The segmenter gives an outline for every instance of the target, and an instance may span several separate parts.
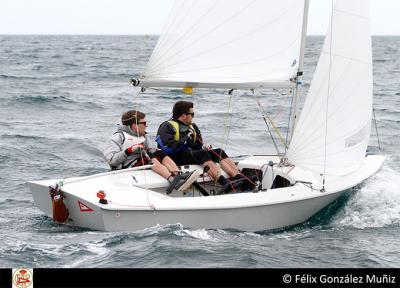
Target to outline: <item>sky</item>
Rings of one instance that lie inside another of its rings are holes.
[[[160,34],[168,16],[174,0],[0,0],[0,34],[122,34],[126,35],[141,34]],[[400,35],[400,0],[370,0],[371,29],[373,35]],[[330,15],[331,0],[311,0],[309,13],[308,34],[315,35],[325,34],[327,27],[327,20]]]

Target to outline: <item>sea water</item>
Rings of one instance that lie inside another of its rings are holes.
[[[400,37],[373,37],[374,79],[374,105],[381,148],[387,158],[380,172],[360,186],[347,193],[305,223],[282,231],[254,233],[226,230],[185,229],[178,223],[150,228],[135,232],[109,233],[56,224],[36,207],[26,181],[89,175],[109,170],[102,155],[105,142],[114,131],[116,123],[125,110],[136,108],[146,113],[150,137],[154,137],[160,123],[170,118],[174,102],[185,99],[195,102],[195,122],[201,127],[204,139],[215,147],[223,147],[231,157],[238,159],[247,155],[276,152],[252,93],[234,93],[230,96],[223,90],[195,91],[194,95],[184,95],[178,90],[148,90],[143,93],[128,85],[130,78],[141,74],[157,40],[157,36],[0,36],[0,267],[247,267],[400,267],[400,256],[398,242],[400,235],[400,136],[400,58]],[[290,98],[285,91],[266,91],[259,97],[265,109],[285,136]],[[309,37],[306,50],[304,90],[307,91],[323,42],[323,37]],[[378,146],[374,125],[370,145]]]

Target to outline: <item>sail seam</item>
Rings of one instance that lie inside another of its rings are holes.
[[[316,127],[311,131],[309,133],[310,135],[314,135],[314,137],[309,137],[308,136],[307,141],[302,141],[304,142],[300,145],[294,146],[294,150],[296,150],[296,153],[305,153],[310,151],[312,150],[304,150],[304,148],[309,148],[310,144],[314,142],[320,136],[315,136],[316,134],[315,133],[320,127],[323,123],[321,123],[321,125]],[[344,96],[343,99],[342,103],[336,107],[336,109],[332,111],[327,115],[328,119],[332,117],[332,115],[336,115],[334,114],[342,108],[346,103],[347,96],[353,94],[353,91],[358,89],[360,82],[358,82],[352,87],[354,88],[350,89],[345,98]],[[349,113],[349,114],[354,113],[357,109],[361,107],[360,105],[356,105]],[[341,122],[337,122],[335,126],[331,127],[332,128],[336,128],[336,127],[341,125]],[[344,121],[347,119],[343,118],[341,119]],[[347,135],[342,135],[345,136],[349,136]]]
[[[148,63],[150,63],[158,56],[160,48],[161,47],[171,39],[165,35],[167,36],[166,32],[175,24],[175,19],[179,18],[177,17],[171,17],[174,13],[175,9],[175,7],[177,7],[178,2],[179,1],[175,0],[174,5],[170,12],[168,19],[168,23],[163,30],[163,33],[164,37],[159,39],[158,43],[157,43],[149,60]],[[182,1],[179,9],[177,13],[177,15],[179,15],[183,7],[185,2]],[[147,70],[147,66],[146,69],[144,70]]]
[[[347,11],[336,9],[333,11],[348,15],[355,17],[357,17],[368,21],[368,22],[370,21],[369,17],[357,14],[352,13]]]
[[[292,47],[298,42],[299,37],[298,37],[292,42],[284,49],[275,54],[269,55],[265,57],[250,61],[235,64],[225,65],[216,66],[203,68],[183,70],[178,71],[174,71],[172,75],[176,75],[177,74],[197,71],[201,71],[214,70],[226,68],[231,67],[243,66],[256,63],[261,63],[284,53]],[[165,67],[169,68],[173,66],[177,65],[195,58],[195,55],[182,61],[173,63]],[[161,78],[164,75],[171,75],[167,73],[159,73],[151,73],[148,77],[154,78],[159,77]],[[267,74],[272,73],[278,69],[278,68],[265,73],[261,74],[245,75],[251,77],[258,76],[269,75]],[[243,76],[233,76],[229,75],[229,78],[243,78]],[[220,77],[212,77],[215,78],[222,78],[220,79],[227,78],[222,76]],[[287,80],[295,75],[292,73]],[[220,48],[218,46],[215,50]],[[210,52],[212,51],[207,51]]]
[[[186,49],[190,47],[198,42],[205,37],[219,28],[223,26],[228,22],[235,18],[238,15],[242,13],[256,1],[254,0],[254,1],[247,5],[244,9],[240,9],[240,11],[237,11],[218,25],[212,29],[208,31],[199,37],[191,43],[190,44],[186,46]],[[166,49],[167,51],[160,55],[159,59],[163,58],[161,57],[167,56],[168,52],[179,42],[175,40],[174,44]],[[152,64],[152,69],[156,71],[157,71],[162,64],[160,59],[158,62]],[[184,35],[188,35],[186,34],[191,30],[187,30],[183,35],[180,35],[178,40],[182,40]],[[182,52],[176,52],[176,53],[170,56],[170,58],[176,57],[177,55],[181,53]],[[212,8],[214,8],[218,5],[214,5],[214,7]],[[199,21],[204,19],[202,19],[200,17]]]
[[[258,32],[268,27],[273,23],[277,21],[282,18],[282,16],[291,11],[290,7],[286,9],[281,13],[281,14],[273,19],[267,23],[264,24],[257,28],[231,40],[213,48],[198,54],[192,56],[178,62],[173,63],[163,67],[171,67],[177,64],[180,64],[187,61],[195,58],[201,55],[203,55],[221,48],[225,46],[229,45],[240,40]],[[187,49],[198,42],[202,39],[207,35],[210,33],[205,33],[205,34],[188,45],[184,48]],[[155,65],[157,66],[153,66],[149,72],[150,74],[155,73],[159,70],[160,66]],[[225,25],[225,22],[222,26],[222,23],[212,30],[211,29],[212,32]],[[171,58],[176,56],[182,52],[177,52],[177,53],[171,56]]]
[[[270,55],[266,57],[251,61],[234,64],[217,66],[204,68],[192,69],[176,71],[173,72],[172,75],[177,74],[190,72],[199,71],[216,70],[230,67],[234,67],[243,66],[256,63],[261,63],[284,53],[297,42],[298,38],[296,38],[291,44],[284,49],[275,54]],[[182,61],[176,62],[164,67],[165,68],[169,68],[188,61],[193,59],[197,56],[199,56],[206,53],[202,53],[186,59]],[[164,75],[171,75],[171,73],[164,73],[157,72],[151,73],[147,76],[152,78],[161,77]],[[244,76],[230,76],[229,74],[229,78],[241,78]],[[256,74],[250,76],[267,75],[263,73],[264,74]],[[288,81],[294,74],[293,72],[288,78]],[[215,50],[222,48],[220,47],[216,47]],[[213,50],[209,50],[207,53],[212,52]],[[270,71],[273,72],[279,68],[275,68],[277,69]],[[226,78],[222,76],[218,78]],[[217,78],[216,76],[212,78]],[[288,64],[288,68],[290,67]]]
[[[368,61],[362,60],[358,58],[356,58],[345,56],[341,54],[336,53],[332,53],[333,56],[335,56],[339,57],[353,61],[362,63],[370,65],[374,64],[373,63]],[[324,51],[320,54],[328,54],[329,56],[329,52],[328,51]]]
[[[309,117],[313,117],[310,112],[309,114],[302,114],[302,121],[299,121],[299,124],[297,128],[299,131],[303,130],[303,126],[308,122]],[[342,73],[338,78],[337,83],[333,89],[333,91],[335,91],[337,87],[338,84],[344,76],[347,69],[347,66],[350,65],[350,61],[346,66]],[[315,95],[321,94],[320,93],[321,89],[322,89],[325,82],[324,81],[320,81],[319,86],[315,88]],[[291,150],[296,150],[296,152],[299,148],[298,143],[296,146],[296,141],[292,141],[291,146]],[[312,100],[311,105],[309,110],[312,111],[316,109],[317,108],[314,108],[317,102]],[[314,135],[316,130],[318,130],[319,126],[314,128],[314,130],[310,131],[309,130],[309,134]],[[306,142],[305,143],[311,142],[310,141],[310,137],[308,137]],[[311,101],[311,99],[306,99],[307,102]],[[328,76],[325,76],[321,78],[324,79]],[[312,83],[311,85],[315,87],[315,84]],[[327,70],[324,74],[328,74]],[[305,145],[304,142],[303,144],[300,148]],[[349,93],[353,92],[352,91],[351,89]],[[311,139],[313,141],[315,137]]]
[[[204,17],[208,14],[219,5],[215,5],[210,8],[196,20],[198,21],[196,22],[182,34],[180,35],[178,39],[174,39],[176,40],[168,47],[164,51],[161,55],[158,55],[158,59],[161,59],[168,54],[171,49],[175,47],[177,43],[183,39],[184,39],[185,36],[205,18],[202,17]],[[161,60],[152,64],[156,67],[162,65]],[[173,55],[169,57],[173,57],[177,55]],[[197,4],[200,1],[196,1]],[[189,13],[185,14],[188,15]]]
[[[324,144],[322,144],[318,146],[313,146],[312,149],[307,150],[303,150],[298,153],[299,154],[307,154],[313,152],[319,148],[324,146]],[[332,144],[338,141],[342,141],[342,139],[339,139],[340,137],[337,138],[332,140],[328,142],[327,141],[327,146]],[[352,148],[355,147],[361,143],[359,143],[355,145],[350,147],[344,147],[347,149],[343,149],[337,151],[347,151],[347,150]],[[364,125],[360,127],[355,128],[354,131],[358,131],[366,126],[369,123],[364,123]],[[313,156],[306,156],[305,158],[297,157],[295,158],[298,159],[312,158],[315,156],[316,157],[320,157],[315,155]],[[345,135],[339,135],[342,137],[351,136],[351,134],[347,134]],[[339,152],[334,152],[336,153],[327,153],[327,155],[333,155]],[[322,156],[322,155],[323,154],[319,155]],[[311,147],[306,147],[309,148]]]

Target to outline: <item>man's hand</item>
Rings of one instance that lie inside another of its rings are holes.
[[[133,145],[129,147],[125,150],[125,154],[128,156],[132,154],[140,154],[144,149],[144,148],[143,144],[136,144],[134,145]]]
[[[189,133],[187,135],[189,138],[193,140],[195,136],[194,132],[193,131],[189,129]]]
[[[204,143],[203,142],[202,149],[208,151],[212,150],[212,145],[210,144]]]

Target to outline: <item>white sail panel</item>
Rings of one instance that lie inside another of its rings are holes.
[[[148,83],[159,83],[174,82],[178,85],[185,86],[187,82],[200,83],[208,83],[208,87],[213,87],[212,83],[222,83],[229,85],[229,83],[278,83],[287,82],[296,75],[299,60],[304,1],[292,0],[177,0],[170,15],[164,31],[155,48],[143,75],[143,79]]]
[[[372,60],[370,27],[367,0],[337,0],[332,13],[332,20],[326,36],[322,52],[304,106],[297,124],[289,147],[288,156],[290,162],[296,165],[311,169],[319,173],[324,173],[332,175],[346,175],[359,167],[364,159],[369,139],[372,113]]]

